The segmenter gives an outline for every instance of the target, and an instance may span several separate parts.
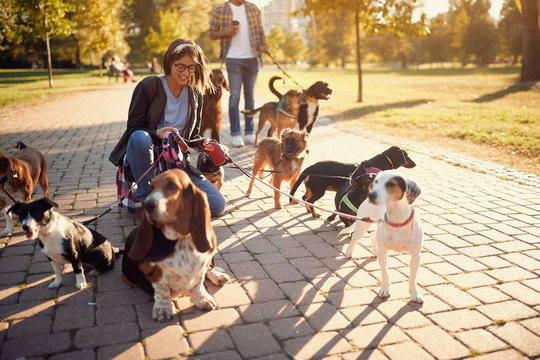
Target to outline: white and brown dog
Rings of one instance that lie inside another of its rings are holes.
[[[79,290],[87,286],[83,266],[86,265],[92,268],[91,274],[98,275],[113,268],[116,256],[120,253],[119,249],[112,246],[109,240],[97,232],[54,211],[53,208],[58,206],[55,202],[45,197],[41,199],[27,203],[16,202],[9,210],[17,215],[27,238],[38,240],[43,253],[50,259],[55,275],[54,281],[49,284],[49,288],[58,288],[62,283],[64,264],[70,263],[76,276],[76,286]]]
[[[35,186],[38,182],[45,197],[48,197],[47,163],[45,158],[42,153],[37,150],[27,147],[23,142],[19,142],[15,145],[17,150],[11,157],[0,152],[0,180],[3,184],[0,188],[0,207],[6,219],[6,227],[0,234],[0,238],[13,235],[14,224],[11,214],[7,211],[9,206],[14,202],[11,198],[17,201],[27,202],[31,200],[31,196]]]
[[[413,301],[422,304],[423,300],[417,289],[416,277],[420,262],[420,254],[422,246],[423,236],[421,221],[412,204],[420,193],[420,189],[416,183],[395,171],[389,170],[378,173],[373,182],[368,197],[358,208],[357,217],[378,221],[378,226],[376,234],[372,241],[373,252],[377,257],[381,268],[382,284],[378,294],[382,298],[390,297],[390,284],[387,265],[387,254],[389,250],[400,252],[409,252],[411,256],[409,282],[409,291]],[[353,225],[342,230],[337,236],[353,232],[352,239],[346,253],[350,258],[356,242],[363,237],[372,222],[357,220]]]
[[[217,240],[211,224],[210,212],[206,194],[196,187],[185,172],[179,169],[171,169],[160,174],[151,181],[152,191],[142,203],[143,211],[139,226],[130,233],[127,239],[122,264],[122,277],[127,283],[141,288],[154,297],[154,304],[152,314],[153,319],[163,321],[171,319],[173,315],[172,301],[179,296],[189,295],[192,302],[197,308],[205,310],[215,309],[217,305],[214,299],[207,291],[204,285],[205,277],[217,285],[223,285],[229,281],[229,276],[210,266],[217,248]]]

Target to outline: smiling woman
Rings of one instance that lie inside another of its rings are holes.
[[[129,110],[126,130],[108,158],[114,165],[123,167],[123,172],[130,183],[139,179],[135,197],[136,201],[143,202],[152,189],[150,183],[155,173],[147,171],[151,167],[161,150],[160,145],[167,134],[174,133],[185,140],[187,146],[202,152],[207,150],[208,139],[199,136],[203,98],[202,91],[211,86],[201,48],[191,40],[179,38],[172,42],[164,56],[163,67],[165,76],[150,76],[142,80],[134,90]],[[162,168],[180,167],[187,173],[195,185],[206,193],[212,215],[221,215],[225,208],[225,200],[216,188],[207,180],[199,177],[190,165],[186,150],[181,156],[179,152],[174,162],[163,164]]]

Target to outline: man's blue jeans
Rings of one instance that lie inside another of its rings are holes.
[[[145,130],[137,130],[130,136],[124,160],[125,171],[129,171],[134,181],[139,180],[144,173],[150,168],[154,161],[154,146],[152,138]],[[206,193],[210,207],[211,216],[219,216],[223,214],[226,206],[226,200],[213,184],[205,178],[201,178],[192,173],[189,169],[186,172],[195,185],[204,192]],[[151,191],[150,182],[154,176],[154,172],[152,168],[138,184],[135,194],[135,199],[142,203],[146,197]]]
[[[258,63],[256,58],[239,59],[227,58],[226,61],[230,90],[229,105],[229,115],[231,135],[241,135],[239,103],[240,101],[240,94],[243,84],[244,90],[244,105],[246,110],[254,110],[254,89],[258,73]],[[253,122],[252,117],[245,116],[245,125],[244,134],[248,135],[253,133]]]

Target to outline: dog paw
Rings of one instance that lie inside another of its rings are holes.
[[[415,294],[411,294],[411,298],[413,302],[420,304],[423,304],[424,301],[422,296],[420,294],[416,293]]]
[[[282,209],[282,208],[281,204],[275,204],[274,208],[277,209]]]
[[[79,290],[82,289],[86,288],[87,287],[87,283],[84,279],[84,281],[77,281],[76,286]]]
[[[51,289],[60,287],[60,286],[62,282],[62,280],[57,278],[47,286],[49,287],[47,288]]]
[[[13,234],[13,230],[6,229],[0,233],[0,238],[7,237],[11,237]]]
[[[206,276],[213,284],[218,286],[222,286],[229,282],[230,280],[230,276],[225,273],[221,271],[217,268],[213,268],[207,272]]]
[[[192,299],[191,299],[193,303],[198,309],[208,311],[215,309],[217,305],[215,301],[212,297],[212,296],[208,294],[207,296],[201,297],[192,297]]]
[[[172,304],[164,305],[166,306],[155,304],[152,311],[152,318],[155,320],[162,322],[171,320],[173,315],[173,311]]]
[[[390,297],[390,291],[389,287],[385,286],[381,286],[380,291],[379,289],[378,295],[379,297],[385,299]]]

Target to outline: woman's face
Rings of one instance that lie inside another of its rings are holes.
[[[172,66],[171,73],[173,79],[183,86],[188,83],[196,68],[196,63],[190,56],[186,55],[179,59],[172,62]]]

